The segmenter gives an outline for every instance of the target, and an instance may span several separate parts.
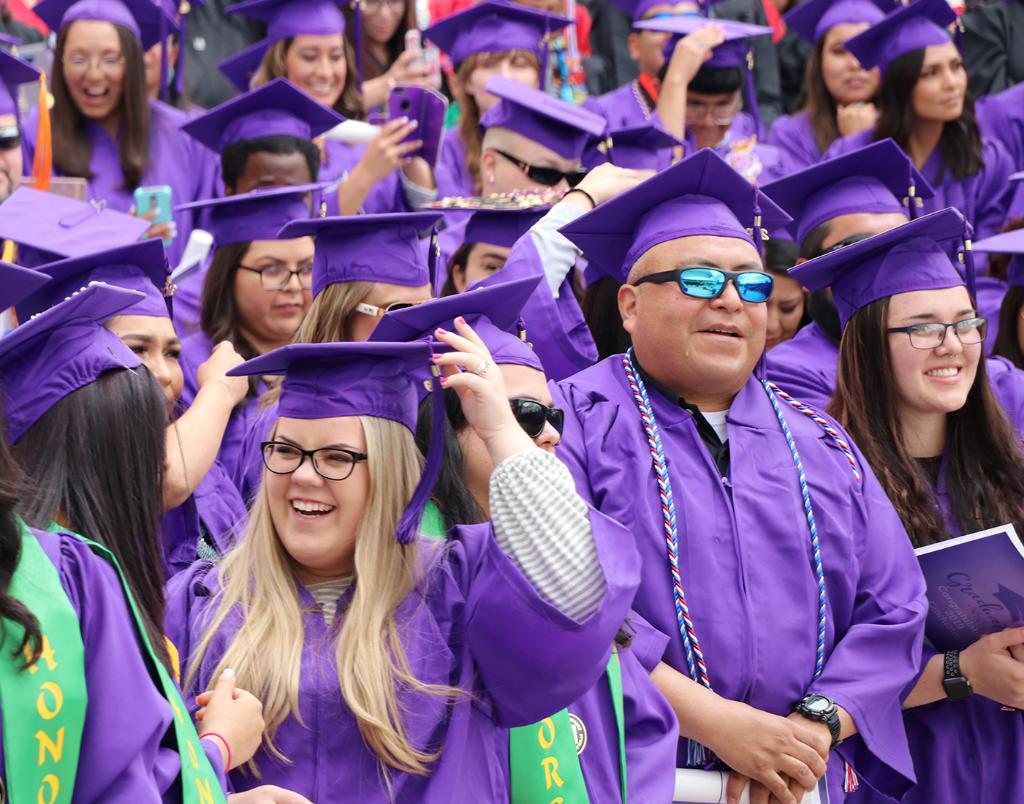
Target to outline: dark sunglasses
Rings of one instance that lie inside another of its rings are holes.
[[[536,400],[523,398],[514,398],[510,400],[510,405],[517,422],[527,435],[531,438],[536,439],[543,433],[546,423],[550,422],[553,428],[561,435],[564,424],[564,410],[551,406],[546,406]]]
[[[708,300],[718,298],[723,292],[728,282],[732,280],[742,301],[753,303],[766,303],[771,296],[774,280],[770,274],[758,271],[744,271],[736,272],[704,267],[691,267],[670,270],[649,275],[638,280],[633,284],[638,285],[646,283],[662,284],[672,282],[677,283],[682,293],[693,298]]]
[[[493,149],[497,153],[515,165],[526,174],[531,181],[547,186],[555,186],[564,178],[570,187],[576,187],[588,173],[582,170],[564,172],[553,168],[532,165],[508,153],[498,149]]]
[[[21,146],[21,133],[17,126],[12,126],[8,127],[0,127],[0,150],[7,151],[15,149]]]

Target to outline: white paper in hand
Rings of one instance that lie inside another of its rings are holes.
[[[692,769],[676,769],[673,801],[682,804],[726,804],[726,790],[729,774],[721,771],[707,771]],[[828,804],[827,784],[822,778],[816,790],[805,795],[800,804]],[[749,784],[740,797],[740,804],[750,804]]]

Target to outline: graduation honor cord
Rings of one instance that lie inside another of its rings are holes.
[[[679,534],[671,480],[660,432],[645,384],[635,369],[632,347],[621,358],[627,381],[641,417],[650,450],[660,496],[668,560],[671,574],[677,620],[691,679],[707,688],[712,689],[708,671],[686,600],[679,564]],[[810,490],[798,449],[779,402],[780,398],[812,419],[837,444],[850,463],[855,477],[860,483],[861,475],[851,449],[839,432],[820,414],[781,391],[773,382],[762,379],[761,383],[769,398],[790,451],[797,473],[810,536],[813,566],[818,592],[818,618],[815,668],[812,681],[820,676],[824,667],[825,639],[827,627],[827,592],[819,538]],[[703,767],[710,760],[707,749],[694,741],[688,739],[687,764],[692,767]]]

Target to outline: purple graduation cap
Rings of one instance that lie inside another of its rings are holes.
[[[1011,255],[1007,280],[1010,285],[1024,287],[1024,229],[1016,229],[1000,233],[976,242],[972,245],[975,251],[990,253],[999,253]]]
[[[619,167],[641,170],[658,170],[668,161],[663,153],[676,146],[681,146],[685,144],[663,128],[657,118],[653,118],[644,125],[621,128],[609,131],[606,143],[607,161]]]
[[[383,418],[399,423],[415,435],[419,405],[419,390],[428,379],[435,390],[434,420],[426,464],[416,489],[399,523],[396,539],[404,545],[415,540],[422,512],[436,481],[443,451],[444,406],[440,401],[438,373],[431,360],[433,351],[429,342],[414,343],[358,342],[288,345],[248,361],[228,372],[229,376],[282,375],[278,412],[279,417],[302,419],[363,416]]]
[[[178,30],[177,22],[168,16],[162,4],[147,0],[42,0],[31,9],[55,34],[71,22],[84,20],[108,22],[124,27],[133,33],[140,41],[144,51]]]
[[[438,211],[345,216],[293,221],[279,231],[279,238],[315,237],[315,250],[312,288],[314,297],[331,284],[359,281],[378,282],[409,287],[418,287],[430,284],[434,247],[429,258],[421,242],[423,232],[431,232],[443,215]]]
[[[521,317],[523,308],[542,278],[538,275],[488,287],[476,287],[463,293],[432,300],[422,304],[385,313],[369,338],[370,342],[383,341],[409,342],[431,337],[438,326],[455,332],[454,318],[462,315],[487,346],[495,363],[525,366],[543,372],[541,361],[526,340],[527,334]]]
[[[536,53],[543,63],[549,36],[571,24],[572,20],[566,17],[534,10],[510,3],[496,0],[484,0],[464,10],[446,17],[422,31],[424,38],[446,53],[456,66],[472,54],[518,50],[524,50]]]
[[[711,19],[695,15],[657,17],[635,23],[634,28],[671,33],[663,48],[664,62],[669,63],[679,39],[712,23],[723,29],[724,42],[712,50],[711,57],[703,66],[714,68],[742,68],[744,77],[744,105],[754,118],[758,138],[763,140],[763,127],[758,109],[753,76],[754,60],[751,39],[758,36],[771,35],[772,28],[724,19]]]
[[[150,225],[146,220],[110,209],[105,202],[83,202],[63,196],[20,186],[0,207],[0,237],[17,243],[17,261],[22,265],[33,267],[69,257],[77,257],[135,242],[146,232]]]
[[[4,399],[9,443],[14,443],[51,408],[69,394],[93,382],[108,370],[131,369],[141,365],[141,360],[115,335],[103,326],[103,322],[116,315],[138,299],[139,294],[134,291],[94,283],[22,324],[0,340],[0,395]]]
[[[35,293],[50,281],[50,277],[34,270],[6,262],[0,261],[0,312],[15,305],[25,298]]]
[[[264,56],[273,43],[269,40],[263,39],[247,47],[224,60],[219,63],[219,69],[230,82],[242,93],[250,91],[252,78],[262,62]]]
[[[183,125],[182,130],[216,153],[221,153],[226,146],[245,140],[268,136],[283,135],[309,140],[343,122],[345,118],[318,102],[284,78],[278,78],[262,86],[225,102]]]
[[[794,31],[807,42],[814,44],[819,40],[833,27],[840,24],[867,23],[873,25],[883,19],[887,13],[897,7],[895,0],[805,0],[783,16],[788,28]]]
[[[9,114],[14,115],[20,124],[20,117],[17,100],[18,92],[18,87],[22,84],[33,82],[39,79],[40,71],[26,61],[3,50],[0,50],[0,114],[4,115]]]
[[[210,214],[207,226],[214,240],[214,249],[233,243],[283,239],[300,235],[278,235],[287,222],[311,218],[311,210],[319,209],[318,195],[331,184],[314,183],[303,185],[291,185],[262,188],[247,193],[186,203],[175,208],[175,211],[201,209],[208,209]]]
[[[956,209],[947,208],[924,216],[896,228],[815,258],[790,269],[790,276],[812,291],[830,288],[843,328],[856,311],[876,301],[900,293],[965,286],[974,298],[974,271],[967,234],[970,226]]]
[[[601,271],[623,283],[640,256],[658,244],[679,238],[704,235],[742,239],[761,250],[761,241],[767,232],[790,222],[789,216],[760,190],[753,186],[709,148],[701,150],[585,214],[561,229],[561,233],[599,264]]]
[[[506,248],[510,248],[551,209],[549,205],[518,208],[470,209],[448,208],[444,209],[445,215],[451,215],[471,213],[466,223],[463,234],[463,243],[484,243]]]
[[[80,288],[95,282],[135,291],[142,295],[123,309],[120,314],[165,318],[170,316],[170,300],[173,290],[168,284],[168,264],[161,239],[149,239],[120,247],[60,261],[40,267],[39,272],[51,278],[51,282],[15,306],[19,320],[23,321],[57,304]]]
[[[761,190],[793,217],[796,243],[800,244],[818,226],[841,215],[857,213],[902,213],[914,218],[922,199],[930,199],[934,194],[932,187],[893,140],[885,139],[835,158],[822,162],[763,186]]]
[[[906,53],[931,46],[946,44],[952,41],[947,27],[956,21],[956,15],[946,0],[916,0],[908,5],[897,8],[867,30],[845,42],[846,47],[858,60],[865,69],[879,67],[884,71],[893,60]]]
[[[544,92],[495,74],[489,80],[485,89],[501,100],[485,113],[481,120],[481,128],[499,127],[513,131],[548,148],[566,159],[580,161],[590,140],[604,136],[608,124],[603,117],[582,107],[567,103]]]

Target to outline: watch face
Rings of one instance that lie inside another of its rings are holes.
[[[831,705],[828,700],[822,697],[817,697],[809,700],[806,704],[806,708],[811,711],[817,713],[823,713],[829,710]]]

